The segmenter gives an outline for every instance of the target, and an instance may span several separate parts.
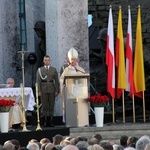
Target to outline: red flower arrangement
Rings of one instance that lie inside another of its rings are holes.
[[[10,110],[11,106],[14,106],[15,101],[12,100],[0,99],[0,112],[8,112]]]
[[[95,95],[94,95],[89,98],[88,99],[89,102],[92,103],[93,106],[96,107],[104,107],[105,103],[109,102],[109,98],[105,95],[97,94]]]

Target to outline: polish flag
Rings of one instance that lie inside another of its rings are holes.
[[[107,90],[110,94],[112,98],[115,98],[115,62],[114,57],[115,59],[114,54],[114,35],[113,20],[112,13],[112,9],[110,6],[109,14],[108,25],[107,38],[106,53],[106,57],[107,73]]]
[[[133,93],[133,56],[132,41],[132,30],[131,19],[131,15],[130,6],[128,9],[128,27],[127,32],[126,47],[126,91],[131,92],[129,93]]]

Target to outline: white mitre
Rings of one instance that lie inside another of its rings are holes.
[[[68,56],[70,63],[71,61],[71,59],[74,58],[78,59],[78,52],[72,47],[68,52]]]

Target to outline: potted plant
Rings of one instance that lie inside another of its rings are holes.
[[[0,112],[9,112],[9,111],[12,105],[13,107],[15,102],[15,101],[12,100],[0,99]]]
[[[14,106],[15,101],[11,100],[4,99],[0,99],[0,124],[1,130],[0,128],[1,132],[8,132],[9,126],[9,111],[12,106]]]
[[[105,104],[109,102],[109,98],[105,95],[101,95],[99,92],[98,94],[92,95],[89,99],[88,97],[88,101],[92,104],[94,108],[95,116],[96,126],[99,127],[103,127],[104,113],[104,106],[107,105]]]
[[[94,95],[92,95],[89,99],[88,97],[88,101],[94,106],[92,107],[104,107],[106,103],[110,102],[109,101],[109,99],[106,95],[102,95],[99,93]]]

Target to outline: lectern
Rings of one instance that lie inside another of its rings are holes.
[[[65,108],[66,122],[66,126],[69,127],[73,127],[84,126],[89,125],[89,107],[87,99],[88,97],[88,82],[89,74],[78,74],[74,75],[67,75],[64,77],[64,81],[66,86],[65,91]]]

